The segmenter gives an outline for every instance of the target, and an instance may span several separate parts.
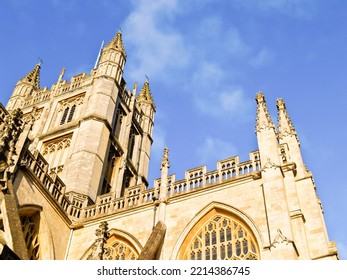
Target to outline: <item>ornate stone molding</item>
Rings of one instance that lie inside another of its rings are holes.
[[[288,114],[286,108],[284,100],[282,98],[278,98],[276,104],[278,112],[278,135],[279,139],[282,139],[287,136],[294,136],[298,142],[299,144],[299,140],[296,131]]]
[[[275,127],[267,108],[265,98],[262,92],[258,92],[256,96],[257,108],[256,127],[256,132],[259,132],[264,129],[271,129],[275,130]]]
[[[105,246],[106,242],[109,237],[108,228],[108,224],[105,220],[105,222],[101,222],[98,229],[96,229],[95,234],[97,238],[95,242],[95,247],[92,253],[88,258],[88,259],[99,260],[104,260],[109,253],[109,249],[105,248]]]
[[[289,245],[290,243],[293,247],[297,255],[299,256],[299,253],[297,249],[294,241],[289,239],[284,235],[280,229],[277,229],[277,234],[272,243],[270,244],[269,248],[278,248],[275,246],[278,246],[282,244],[285,245]]]
[[[169,150],[168,147],[165,147],[163,153],[163,155],[161,163],[161,170],[164,167],[168,168],[170,167],[169,160],[169,153],[168,155]]]

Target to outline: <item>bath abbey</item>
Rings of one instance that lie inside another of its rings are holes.
[[[177,175],[170,173],[170,149],[164,148],[160,168],[161,176],[153,182],[148,182],[148,173],[156,108],[149,81],[129,86],[122,77],[127,56],[120,31],[102,49],[94,68],[88,73],[75,74],[70,81],[64,79],[64,67],[53,86],[40,87],[41,63],[24,71],[27,75],[20,75],[6,106],[0,103],[0,259],[17,260],[267,260],[318,260],[339,258],[335,243],[329,240],[320,199],[317,194],[313,175],[303,162],[299,139],[283,99],[272,102],[277,108],[277,125],[272,121],[263,92],[255,94],[254,108],[257,150],[249,152],[249,159],[241,163],[237,155],[229,155],[217,162],[215,170],[209,172],[205,166],[199,166]]]

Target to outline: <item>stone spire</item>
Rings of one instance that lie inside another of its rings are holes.
[[[40,87],[40,75],[41,63],[37,63],[34,68],[24,77],[18,82],[24,82],[28,83],[34,87],[34,89],[39,89]]]
[[[262,92],[258,92],[256,96],[257,108],[256,127],[256,131],[258,132],[263,129],[273,129],[275,132],[275,127],[268,111],[266,104],[265,98]]]
[[[153,108],[155,108],[155,104],[149,87],[149,83],[148,80],[146,80],[140,92],[136,98],[136,102],[142,102],[147,103],[153,106]]]
[[[280,140],[284,138],[286,136],[295,136],[295,137],[299,144],[299,142],[298,137],[296,131],[288,114],[286,108],[285,103],[282,98],[278,98],[276,103],[278,112],[278,135]]]
[[[273,122],[267,108],[265,98],[262,92],[258,92],[256,96],[257,107],[256,128],[256,132],[258,144],[262,166],[268,163],[275,166],[279,165],[278,151],[278,142],[276,130]]]
[[[283,155],[286,160],[291,163],[295,163],[296,167],[296,175],[298,178],[307,176],[307,169],[303,161],[302,155],[301,153],[300,144],[297,133],[293,125],[287,112],[285,103],[284,103],[283,99],[278,99],[276,104],[278,111],[278,136],[280,144],[286,144],[288,147],[288,151],[284,152],[287,153]]]
[[[124,46],[122,39],[122,34],[120,30],[115,36],[104,48],[104,49],[108,49],[113,48],[119,50],[125,57],[126,55],[126,54]]]

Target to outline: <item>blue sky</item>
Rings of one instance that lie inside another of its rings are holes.
[[[73,0],[67,1],[1,0],[0,8],[0,102],[6,104],[16,82],[34,67],[40,56],[43,61],[41,73],[41,86],[50,86],[57,80],[62,67],[67,67],[65,79],[81,72],[89,72],[93,67],[102,41],[108,42],[120,28],[123,33],[123,39],[128,57],[124,76],[130,89],[136,80],[141,86],[147,74],[157,107],[149,182],[160,176],[160,162],[163,148],[167,145],[170,150],[171,173],[176,173],[176,179],[184,178],[184,170],[206,164],[209,170],[214,170],[218,160],[239,154],[242,161],[248,160],[248,153],[257,149],[255,130],[256,104],[254,99],[258,90],[264,93],[272,119],[276,122],[276,99],[280,97],[284,99],[300,140],[305,163],[314,176],[318,193],[322,201],[330,240],[336,240],[342,260],[347,258],[347,189],[343,163],[346,155],[345,142],[346,136],[345,117],[347,78],[347,31],[346,2],[334,0],[256,0],[252,1],[232,0],[181,0],[151,1]]]

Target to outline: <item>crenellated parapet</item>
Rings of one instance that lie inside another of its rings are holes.
[[[25,108],[36,105],[40,105],[40,104],[48,101],[56,97],[76,90],[85,88],[91,85],[95,74],[95,70],[91,70],[93,71],[88,75],[86,73],[82,73],[74,76],[69,81],[63,80],[61,75],[57,83],[53,84],[49,90],[48,87],[40,88],[36,90],[30,95],[25,98],[21,108]]]

